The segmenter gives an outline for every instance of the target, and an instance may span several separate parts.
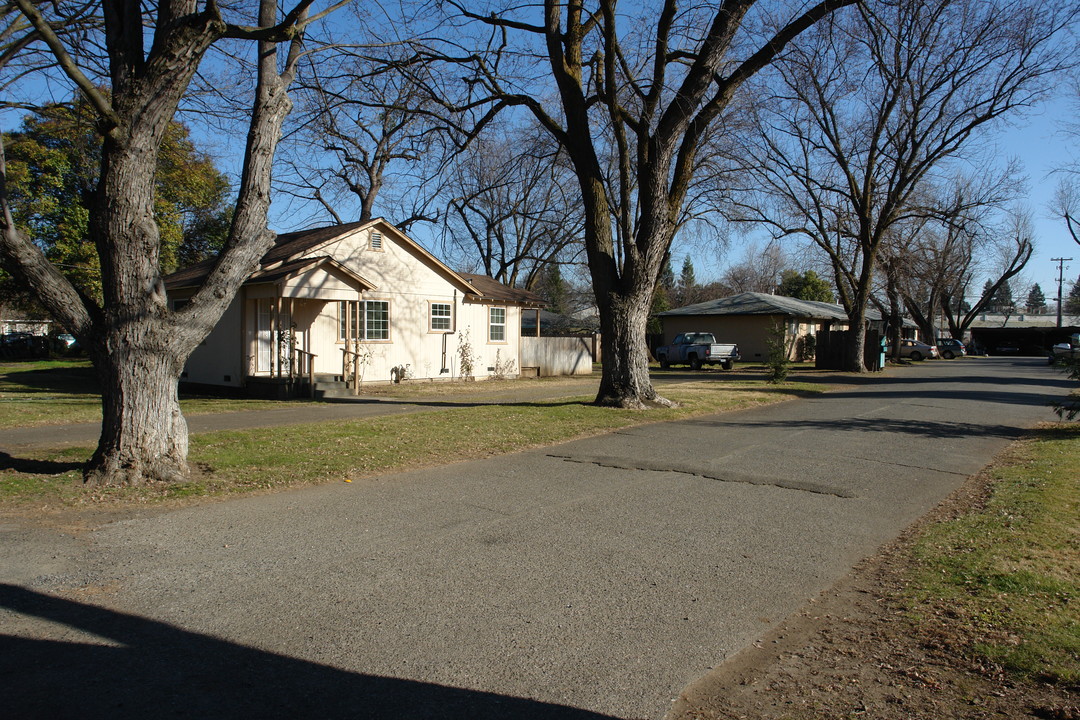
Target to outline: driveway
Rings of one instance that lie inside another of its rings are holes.
[[[1054,418],[1047,404],[1067,391],[1065,378],[1037,359],[992,358],[894,369],[823,396],[720,416],[635,428],[604,436],[475,462],[145,515],[68,536],[10,524],[4,527],[0,595],[0,670],[15,717],[110,717],[661,718],[681,689],[768,631],[925,513],[1028,426]]]

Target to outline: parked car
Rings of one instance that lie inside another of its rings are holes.
[[[674,364],[689,364],[693,370],[699,370],[704,364],[720,364],[723,369],[730,370],[735,360],[740,360],[738,345],[717,343],[713,333],[697,332],[680,333],[671,344],[657,348],[655,355],[662,368],[667,368]]]
[[[1053,364],[1067,358],[1072,359],[1080,359],[1080,333],[1070,335],[1069,342],[1056,344],[1053,347],[1049,355],[1049,363]]]
[[[47,356],[48,352],[48,340],[43,336],[36,336],[28,332],[16,331],[0,335],[0,357],[20,359],[32,357]]]
[[[967,354],[965,345],[960,341],[950,337],[946,338],[937,338],[936,345],[942,358],[949,360],[957,357],[961,357]]]
[[[937,347],[917,340],[907,339],[900,340],[900,348],[899,353],[900,357],[908,358],[915,361],[920,361],[927,358],[937,358],[939,355]],[[887,353],[891,354],[891,348],[887,348]]]

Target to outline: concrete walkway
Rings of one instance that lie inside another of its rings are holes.
[[[762,635],[930,509],[1029,425],[1054,418],[1047,404],[1070,387],[1044,360],[1000,358],[902,367],[820,397],[692,420],[639,427],[558,446],[443,467],[132,517],[74,535],[12,525],[0,527],[0,676],[9,689],[5,701],[14,717],[393,718],[661,718],[684,687]]]
[[[523,381],[520,388],[447,395],[435,393],[404,399],[368,396],[322,403],[284,403],[283,407],[222,413],[197,414],[186,416],[190,434],[317,422],[327,422],[406,413],[446,407],[459,407],[482,404],[537,402],[581,395],[590,396],[596,393],[598,377],[588,376],[565,381],[541,382]],[[96,444],[101,432],[100,422],[0,429],[0,449],[10,452],[25,448]]]

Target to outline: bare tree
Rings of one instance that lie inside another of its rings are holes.
[[[958,279],[974,271],[989,250],[991,255],[997,255],[997,238],[1001,233],[994,225],[1003,216],[1012,217],[1007,204],[1016,200],[1024,189],[1017,163],[1009,162],[1002,169],[988,165],[967,174],[950,176],[938,187],[927,184],[913,196],[913,206],[925,209],[923,214],[912,212],[907,219],[894,225],[881,247],[879,262],[885,274],[885,294],[889,301],[890,328],[900,332],[901,309],[905,309],[931,344],[938,335],[937,321],[946,295],[954,292]]]
[[[1050,204],[1050,209],[1053,215],[1060,218],[1064,221],[1070,237],[1080,246],[1080,189],[1072,178],[1060,180]]]
[[[784,270],[789,269],[790,263],[782,247],[777,242],[770,242],[763,247],[754,242],[746,247],[741,261],[729,267],[722,275],[720,281],[737,293],[748,292],[774,293]]]
[[[543,271],[551,265],[577,263],[583,253],[582,232],[582,213],[572,173],[560,148],[538,127],[529,125],[517,128],[490,127],[454,160],[445,183],[446,220],[443,247],[459,266],[478,265],[487,275],[507,284],[533,288]]]
[[[108,70],[110,93],[99,90],[42,12],[55,6],[15,0],[23,16],[38,32],[64,74],[92,105],[103,140],[100,180],[90,208],[89,234],[100,257],[104,295],[101,305],[75,289],[14,224],[6,194],[0,187],[0,254],[7,270],[33,290],[39,301],[79,339],[93,362],[103,390],[103,425],[99,445],[85,472],[86,481],[111,484],[177,480],[187,475],[187,427],[178,404],[177,383],[186,358],[207,335],[275,237],[267,228],[271,167],[282,123],[291,106],[286,91],[300,55],[304,28],[318,17],[307,15],[314,0],[302,0],[282,16],[273,0],[260,0],[257,22],[227,21],[213,2],[200,11],[195,0],[163,0],[144,16],[140,2],[102,2],[104,58],[97,58]],[[249,131],[237,201],[226,244],[207,280],[184,308],[169,309],[161,275],[159,230],[154,218],[153,180],[162,137],[211,45],[228,38],[255,43],[257,52],[257,87],[249,118]],[[284,58],[278,54],[281,42],[288,46]]]
[[[674,0],[667,0],[658,7],[632,9],[613,0],[576,1],[545,0],[542,6],[509,5],[478,13],[463,3],[449,0],[459,19],[491,40],[487,51],[468,55],[474,74],[470,79],[468,101],[493,113],[510,105],[528,110],[565,151],[579,185],[585,218],[584,241],[601,323],[603,362],[597,404],[633,408],[672,404],[657,394],[649,378],[645,332],[652,296],[666,254],[681,221],[706,134],[722,120],[738,90],[804,30],[851,0],[826,0],[798,12],[773,32],[754,35],[779,7],[758,8],[755,0],[683,7]],[[456,47],[443,54],[462,59]]]
[[[771,102],[759,104],[761,136],[752,164],[772,201],[758,199],[745,203],[746,216],[770,227],[776,236],[800,235],[813,241],[831,259],[836,287],[855,335],[846,355],[847,369],[863,371],[866,308],[873,291],[879,254],[893,227],[930,211],[919,205],[919,186],[948,174],[950,161],[974,156],[987,135],[978,133],[995,120],[1022,110],[1043,96],[1057,72],[1072,62],[1070,50],[1060,39],[1077,17],[1076,3],[988,2],[981,0],[890,0],[859,5],[860,12],[820,25],[781,62],[782,82]]]
[[[965,305],[965,296],[979,265],[980,258],[974,253],[963,252],[957,267],[957,273],[951,285],[947,285],[942,294],[941,305],[952,337],[960,339],[977,316],[993,302],[998,292],[1023,270],[1033,253],[1032,224],[1030,213],[1018,209],[1010,212],[991,238],[984,251],[989,257],[991,266],[987,271],[989,275],[981,295],[974,304]],[[975,238],[968,237],[965,242],[977,242]]]
[[[448,150],[450,128],[432,112],[432,102],[424,96],[408,73],[393,72],[395,44],[381,58],[339,48],[334,63],[323,62],[319,56],[312,54],[300,68],[295,93],[298,109],[289,123],[294,127],[283,144],[289,170],[277,183],[286,192],[304,200],[315,200],[336,223],[369,220],[376,216],[376,208],[386,208],[378,214],[391,216],[395,225],[407,230],[414,222],[436,222],[437,215],[430,206],[439,190],[437,184],[441,163]]]

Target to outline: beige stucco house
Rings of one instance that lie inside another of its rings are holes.
[[[720,343],[737,343],[743,361],[762,361],[768,356],[768,344],[775,326],[783,327],[790,359],[802,361],[806,345],[804,338],[825,330],[848,330],[848,317],[842,306],[830,303],[803,300],[771,294],[749,292],[695,304],[659,313],[665,344],[671,343],[676,335],[685,332],[712,332]],[[867,308],[867,319],[872,323],[881,323],[881,314],[872,308]]]
[[[205,341],[190,357],[181,380],[190,384],[246,388],[256,394],[281,395],[283,385],[294,391],[319,377],[364,382],[384,382],[405,379],[452,379],[470,374],[462,362],[464,346],[471,346],[472,376],[518,375],[521,312],[535,313],[544,303],[535,293],[505,286],[487,277],[455,272],[394,226],[381,219],[281,234]],[[175,308],[192,296],[213,265],[211,261],[184,269],[165,278],[170,301]]]

